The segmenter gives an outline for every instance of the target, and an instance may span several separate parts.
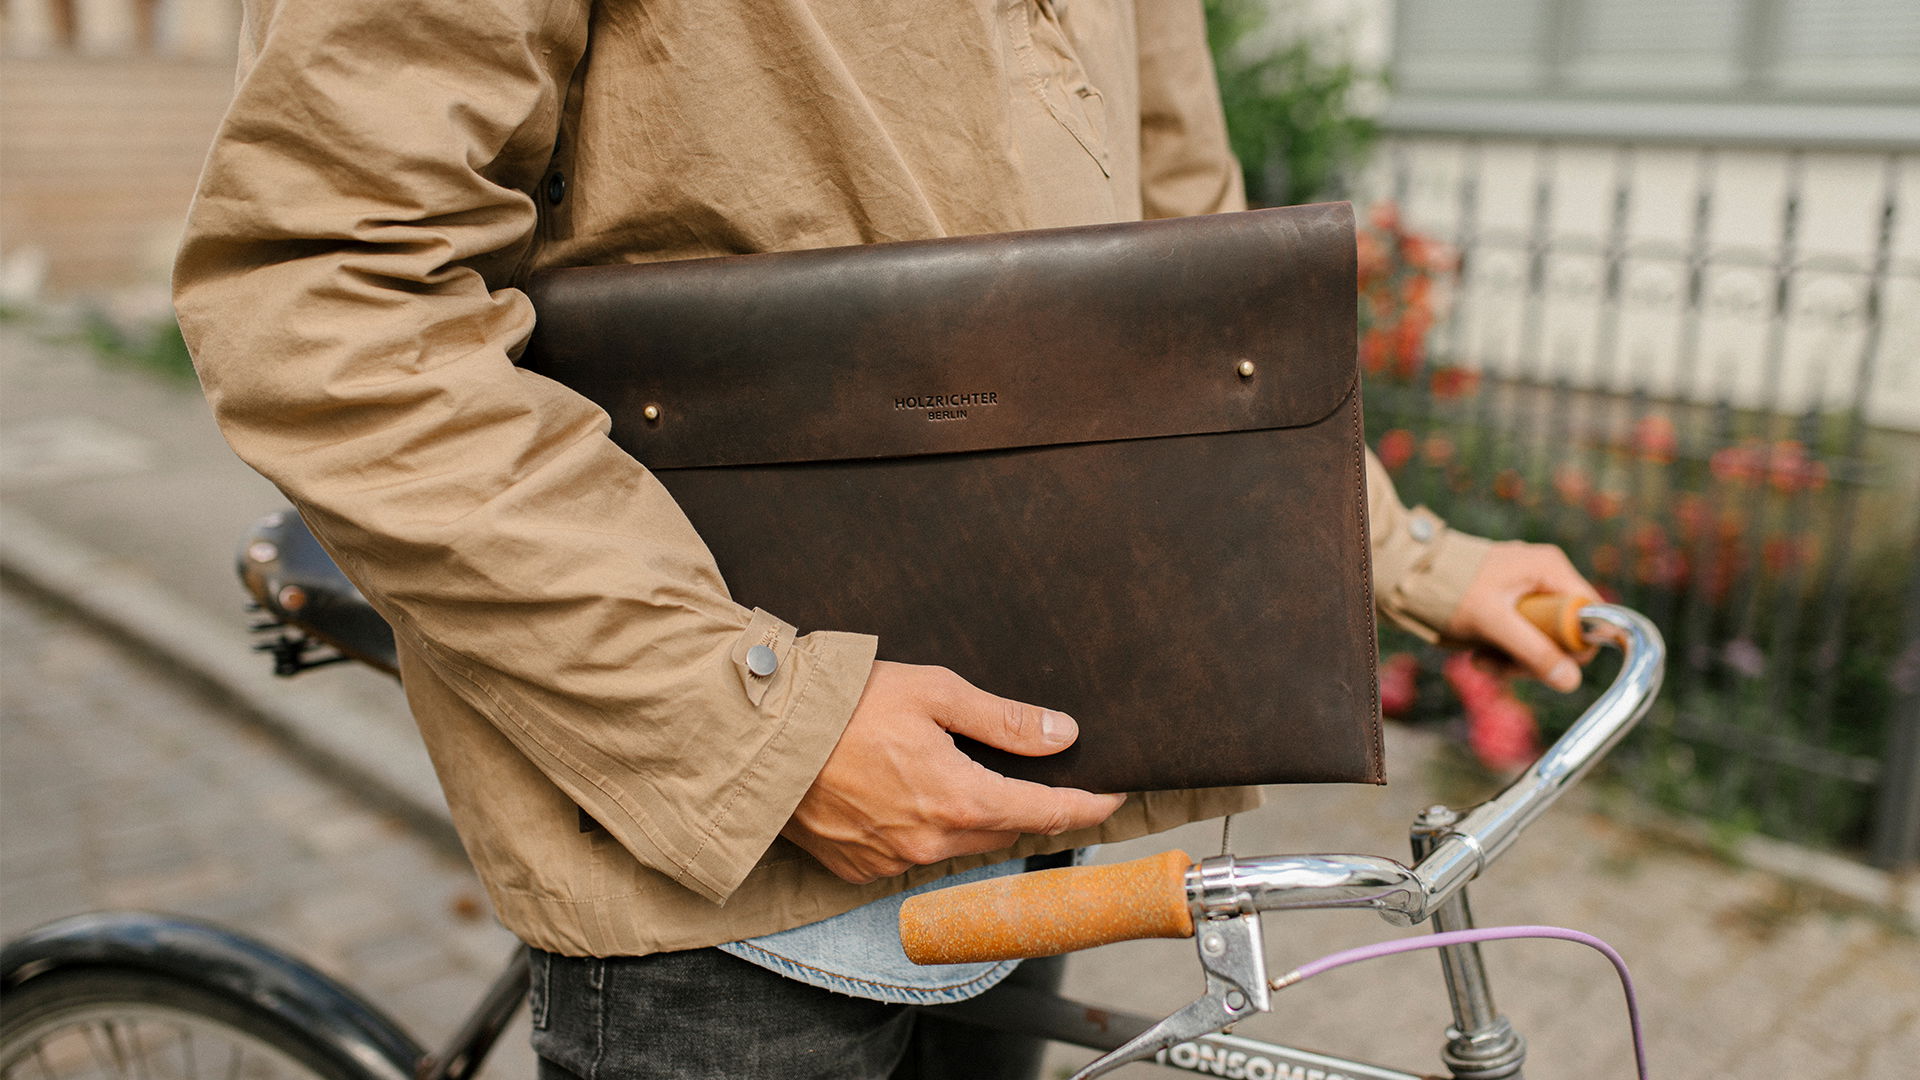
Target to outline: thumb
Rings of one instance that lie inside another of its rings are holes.
[[[1501,649],[1547,685],[1563,693],[1577,689],[1581,680],[1580,669],[1576,660],[1558,647],[1549,637],[1529,622],[1513,606],[1503,605],[1497,613],[1490,613],[1482,633],[1485,640]]]
[[[945,698],[934,711],[936,720],[950,732],[967,736],[1000,749],[1027,756],[1055,754],[1073,743],[1078,733],[1077,723],[1067,714],[1004,698],[985,692],[963,681],[959,690]]]

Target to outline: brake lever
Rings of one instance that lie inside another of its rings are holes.
[[[1258,914],[1250,913],[1200,921],[1196,927],[1195,944],[1206,979],[1205,994],[1074,1074],[1071,1080],[1092,1080],[1130,1062],[1147,1058],[1158,1052],[1222,1030],[1246,1017],[1271,1010],[1271,1001]]]

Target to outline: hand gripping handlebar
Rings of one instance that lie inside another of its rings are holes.
[[[1623,651],[1622,669],[1610,687],[1548,751],[1500,794],[1464,815],[1413,868],[1384,857],[1344,854],[1207,859],[1194,866],[1183,852],[1170,852],[1118,865],[1061,869],[1004,877],[916,896],[905,903],[899,920],[907,956],[922,964],[1038,957],[1135,938],[1191,936],[1195,920],[1270,910],[1340,907],[1373,908],[1397,926],[1419,923],[1482,870],[1621,738],[1648,710],[1664,674],[1664,643],[1648,619],[1624,608],[1561,596],[1535,596],[1521,601],[1521,612],[1564,647],[1577,651],[1601,643]]]

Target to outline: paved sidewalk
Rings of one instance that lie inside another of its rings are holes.
[[[293,738],[301,752],[431,826],[439,800],[392,683],[367,671],[329,669],[285,684],[260,675],[267,661],[247,655],[230,555],[246,522],[279,505],[278,494],[230,457],[192,389],[160,386],[143,374],[105,368],[72,348],[41,343],[18,324],[0,324],[1,551],[17,579],[31,561],[41,588],[166,656],[233,706]],[[1597,933],[1623,950],[1641,986],[1657,1075],[1675,1080],[1771,1075],[1895,1080],[1920,1059],[1920,943],[1885,917],[1769,873],[1737,868],[1615,824],[1580,798],[1533,830],[1474,893],[1481,922],[1551,922]],[[1282,995],[1277,1014],[1242,1030],[1418,1069],[1434,1069],[1445,1007],[1431,957],[1415,955],[1334,973]],[[1490,946],[1498,998],[1536,1047],[1535,1080],[1629,1075],[1623,1010],[1604,961],[1563,942]],[[1236,824],[1234,845],[1240,852],[1304,850],[1404,851],[1406,820],[1445,788],[1432,739],[1397,731],[1390,742],[1388,788],[1298,788],[1274,792],[1268,808]],[[1069,988],[1095,1002],[1143,1011],[1170,1012],[1200,988],[1188,943],[1156,942],[1114,947],[1075,961]],[[1273,963],[1290,964],[1350,945],[1403,933],[1359,913],[1317,913],[1270,920]],[[50,674],[8,667],[9,711],[0,731],[7,782],[59,787],[67,766],[17,771],[11,765],[28,727],[14,712]],[[153,742],[152,783],[193,788],[197,774],[166,755],[167,746],[234,741],[219,716],[204,716]],[[1218,827],[1199,827],[1106,851],[1114,859],[1180,842],[1197,856],[1218,847]],[[9,863],[44,850],[53,821],[0,832],[0,857]],[[169,897],[165,876],[144,885],[135,873],[110,898],[77,891],[71,906]],[[150,835],[217,836],[222,823],[203,814],[162,825],[154,812]],[[77,771],[118,732],[78,727],[70,737]],[[1862,894],[1886,882],[1816,858],[1828,880]],[[243,913],[270,881],[234,876],[224,903]],[[140,774],[137,746],[114,746],[112,776]],[[60,909],[71,878],[42,886],[41,910]],[[1084,1062],[1085,1053],[1061,1052],[1057,1064]],[[1446,790],[1447,801],[1466,802],[1473,794]],[[233,809],[244,820],[272,811]],[[85,787],[76,770],[65,786]]]
[[[311,774],[272,741],[85,624],[7,589],[0,589],[0,732],[0,938],[81,910],[131,907],[185,914],[222,923],[286,949],[367,995],[429,1047],[450,1036],[504,963],[515,942],[488,917],[478,884],[465,864],[391,817],[368,808],[356,795]],[[499,1080],[532,1076],[524,1011],[483,1074]]]

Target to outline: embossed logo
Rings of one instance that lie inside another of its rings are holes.
[[[923,411],[927,421],[937,422],[969,419],[971,409],[998,405],[997,392],[983,392],[896,397],[894,401],[895,411]]]

